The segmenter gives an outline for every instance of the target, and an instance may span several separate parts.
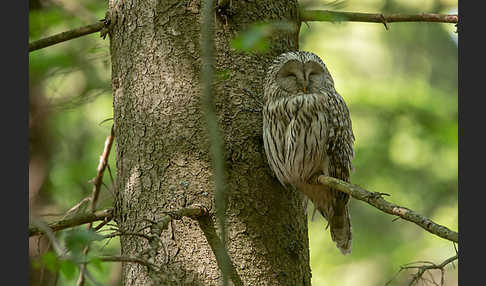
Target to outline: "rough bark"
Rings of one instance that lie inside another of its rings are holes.
[[[200,17],[201,1],[165,1],[127,0],[114,2],[110,8],[115,16],[111,33],[112,81],[114,100],[114,119],[117,160],[117,194],[115,210],[116,221],[122,231],[133,232],[147,225],[146,219],[158,221],[166,210],[174,210],[196,204],[203,204],[214,215],[213,183],[206,126],[201,105],[200,72]],[[229,77],[217,79],[214,86],[217,113],[224,138],[227,181],[227,245],[229,256],[244,285],[310,285],[310,274],[306,212],[301,197],[292,191],[283,189],[271,174],[263,154],[260,105],[243,90],[249,90],[259,97],[262,93],[263,80],[266,68],[275,56],[285,51],[298,49],[297,1],[278,0],[256,1],[230,1],[231,5],[225,12],[228,16],[215,15],[215,68],[217,72],[227,72]],[[221,277],[214,255],[204,234],[212,231],[204,228],[217,227],[213,216],[203,223],[187,218],[175,221],[160,235],[164,245],[157,254],[154,263],[161,266],[164,274],[156,274],[161,285],[218,285]],[[296,23],[294,32],[273,35],[270,51],[264,54],[240,53],[231,48],[230,39],[251,23],[263,20],[288,20]],[[151,285],[154,281],[145,266],[134,263],[123,263],[123,285]],[[143,237],[121,236],[122,255],[148,257],[149,244]]]

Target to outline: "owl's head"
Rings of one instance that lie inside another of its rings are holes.
[[[265,83],[268,88],[270,85],[275,89],[282,91],[286,94],[291,95],[299,93],[318,93],[324,89],[328,89],[333,87],[334,83],[330,74],[322,60],[316,55],[314,53],[302,51],[293,51],[284,53],[277,57],[268,70]],[[281,96],[285,94],[280,93]]]

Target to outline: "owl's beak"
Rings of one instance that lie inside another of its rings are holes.
[[[309,91],[309,82],[308,78],[304,78],[303,85],[302,83],[303,88],[303,92],[306,93]]]

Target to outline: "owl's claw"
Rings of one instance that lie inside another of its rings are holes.
[[[372,192],[368,195],[367,200],[373,199],[374,200],[375,200],[379,198],[382,198],[382,196],[391,196],[390,194],[381,192]]]

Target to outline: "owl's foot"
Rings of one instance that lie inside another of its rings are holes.
[[[385,195],[386,196],[391,196],[390,194],[381,192],[371,192],[367,197],[368,202],[371,198],[371,200],[375,200],[381,198]]]

